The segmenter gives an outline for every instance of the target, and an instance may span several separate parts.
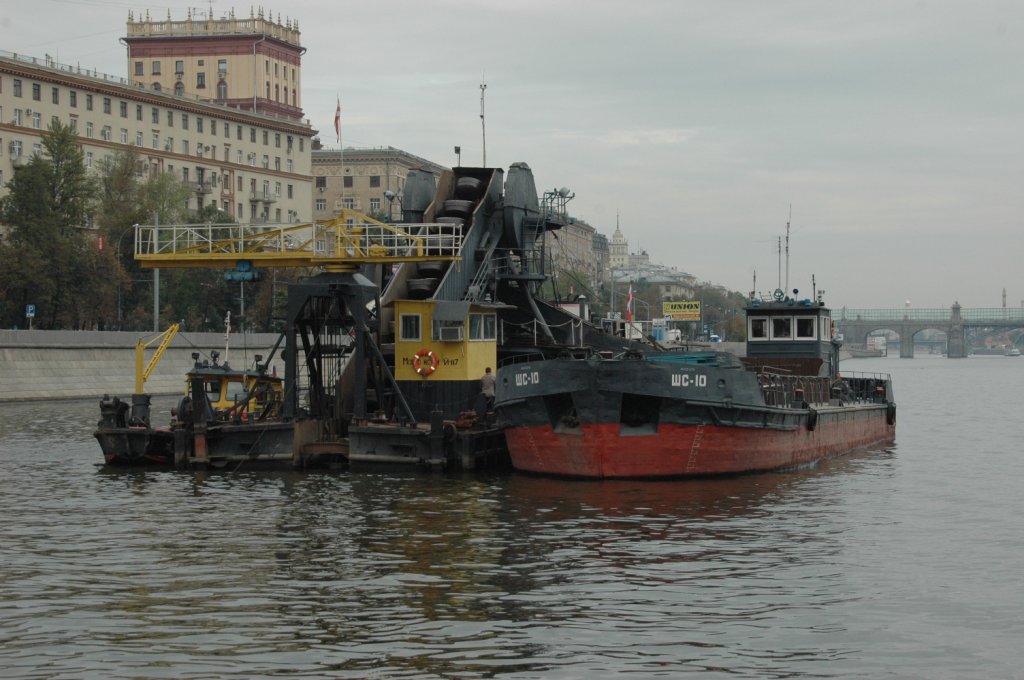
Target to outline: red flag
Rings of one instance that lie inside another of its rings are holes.
[[[335,112],[334,124],[336,132],[338,142],[340,145],[340,97],[337,101],[336,114]]]
[[[632,285],[630,284],[628,295],[626,303],[626,308],[625,312],[626,316],[626,320],[631,322],[633,319],[632,307],[633,301]]]

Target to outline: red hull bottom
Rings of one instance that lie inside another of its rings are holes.
[[[518,470],[542,474],[593,478],[676,477],[735,474],[797,467],[858,449],[891,444],[895,437],[895,426],[887,421],[883,407],[852,413],[835,413],[832,418],[821,418],[813,431],[804,426],[791,431],[714,425],[661,425],[656,435],[621,436],[619,423],[581,425],[581,434],[556,434],[550,426],[512,427],[505,432],[513,466]]]

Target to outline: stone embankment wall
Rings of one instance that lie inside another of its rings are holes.
[[[40,399],[89,398],[109,394],[128,398],[134,391],[135,367],[135,347],[140,337],[148,340],[155,337],[156,333],[85,331],[0,330],[0,402]],[[223,334],[184,332],[176,336],[145,384],[145,392],[152,394],[185,394],[185,374],[193,366],[192,353],[197,351],[207,360],[212,350],[220,351],[222,361],[226,345]],[[278,338],[278,334],[232,334],[228,354],[229,363],[235,368],[252,367],[255,353],[266,357]],[[271,363],[283,375],[283,342]],[[144,366],[148,362],[157,343],[145,352]]]

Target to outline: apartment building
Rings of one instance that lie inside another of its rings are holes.
[[[448,168],[393,147],[362,149],[323,149],[315,139],[312,160],[313,189],[312,216],[316,221],[334,218],[341,209],[352,209],[375,217],[401,220],[401,199],[407,174],[412,169],[426,170],[437,177]]]
[[[0,193],[13,172],[32,156],[42,153],[41,138],[51,120],[59,120],[77,130],[86,167],[94,169],[102,158],[111,156],[119,149],[132,146],[140,153],[142,173],[173,173],[194,188],[187,207],[197,210],[212,204],[240,221],[273,222],[309,221],[312,200],[311,141],[314,132],[307,121],[246,111],[201,99],[134,84],[128,80],[54,62],[0,51]]]
[[[202,16],[199,9],[188,9],[185,20],[172,20],[169,10],[166,20],[151,19],[148,13],[136,17],[130,12],[124,42],[127,48],[128,72],[131,84],[147,89],[208,100],[238,109],[292,119],[302,119],[301,84],[301,58],[305,51],[301,44],[298,22],[290,19],[276,21],[260,7],[258,11],[251,10],[248,18],[235,17],[233,8],[223,17]]]

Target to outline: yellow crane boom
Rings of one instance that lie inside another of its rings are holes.
[[[387,224],[351,210],[344,210],[331,221],[281,225],[259,224],[145,225],[136,230],[135,258],[142,268],[233,268],[244,262],[246,267],[323,267],[329,271],[352,271],[364,264],[438,260],[454,261],[461,258],[462,228],[442,223],[418,224]]]
[[[173,338],[179,332],[180,324],[174,323],[160,334],[148,341],[140,338],[137,343],[135,353],[135,394],[142,394],[146,380],[155,368]],[[149,362],[143,367],[145,349],[159,341],[159,344]]]

